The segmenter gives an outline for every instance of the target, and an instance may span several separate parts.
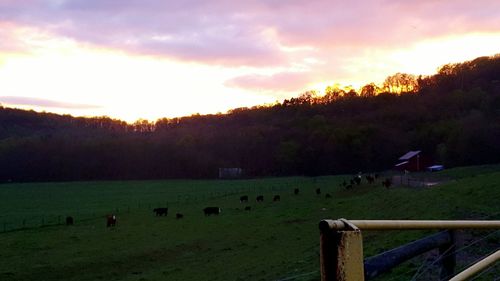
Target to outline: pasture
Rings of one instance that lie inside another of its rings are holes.
[[[319,280],[319,239],[318,222],[324,218],[377,219],[500,219],[500,166],[489,166],[453,169],[435,174],[452,178],[449,182],[432,188],[382,187],[379,180],[374,186],[364,183],[346,191],[339,184],[350,176],[333,176],[313,178],[300,177],[221,181],[170,180],[166,181],[88,182],[0,184],[0,280],[244,280]],[[364,232],[365,256],[370,256],[420,237],[431,232],[408,231],[404,232]],[[499,247],[499,232],[477,241],[492,231],[474,231],[473,235],[467,235],[468,242],[476,242],[476,246],[463,251],[459,267]],[[408,262],[380,280],[398,280],[411,278],[431,254]],[[208,206],[222,207],[221,215],[204,216],[203,209]],[[117,214],[117,226],[106,228],[106,214]],[[153,209],[159,207],[169,207],[167,216],[155,216]],[[498,266],[482,276],[487,281],[499,273]],[[435,268],[431,267],[416,280],[428,280]],[[74,226],[64,226],[64,218],[69,215],[74,217]],[[239,198],[243,195],[249,195],[249,203],[240,203]],[[271,200],[278,193],[282,199],[276,203]],[[258,195],[264,195],[264,202],[255,202]],[[175,213],[183,213],[183,219],[175,219]],[[301,189],[298,195],[293,195],[295,187]],[[315,193],[316,188],[321,188],[321,196]],[[245,206],[251,206],[251,211],[244,211]],[[328,192],[333,198],[324,198]]]

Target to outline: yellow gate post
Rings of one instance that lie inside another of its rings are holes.
[[[341,219],[346,228],[339,230],[332,230],[328,225],[320,224],[320,268],[322,281],[364,281],[364,275],[363,252],[362,237],[362,233],[357,227],[346,220]]]

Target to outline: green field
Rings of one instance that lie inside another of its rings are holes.
[[[438,177],[451,179],[446,183],[430,188],[395,187],[387,190],[379,184],[373,185],[364,184],[347,191],[338,185],[349,176],[335,176],[312,178],[276,178],[252,180],[217,181],[173,180],[167,181],[87,182],[7,184],[0,185],[0,280],[298,280],[319,280],[319,239],[318,222],[324,218],[375,219],[500,219],[500,166],[484,166],[452,169],[434,174]],[[364,232],[365,256],[370,256],[433,232]],[[492,231],[473,231],[464,234],[464,242],[477,242],[459,253],[459,269],[474,260],[500,247],[500,232],[479,240]],[[436,266],[421,266],[432,254],[409,261],[378,280],[410,280],[418,269],[424,272],[415,280],[428,280],[438,271]],[[223,209],[221,215],[205,217],[201,209],[207,206],[218,206]],[[118,222],[116,228],[106,228],[104,216],[111,213],[117,214]],[[500,275],[500,270],[498,265],[476,280],[490,280]],[[152,208],[169,206],[169,216],[155,218]],[[75,218],[75,226],[60,225],[68,214]],[[249,195],[251,201],[245,205],[239,202],[240,195]],[[255,203],[255,197],[262,194],[266,197],[264,203]],[[270,202],[274,194],[281,194],[281,202]],[[184,219],[175,220],[175,212],[184,213]],[[323,195],[317,196],[314,192],[315,188],[321,188]],[[298,196],[292,195],[295,187],[301,190]],[[242,210],[247,204],[253,209],[249,212]],[[330,193],[333,198],[325,199],[325,193]]]

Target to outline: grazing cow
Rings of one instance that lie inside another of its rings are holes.
[[[352,188],[352,184],[349,184],[345,186],[345,189],[349,189]]]
[[[156,208],[152,211],[155,212],[156,216],[160,216],[164,215],[167,216],[168,212],[168,208]]]
[[[242,196],[240,198],[240,203],[247,202],[248,202],[248,196],[246,195]]]
[[[379,175],[377,172],[374,176],[375,179],[378,179]]]
[[[183,218],[183,214],[179,213],[176,213],[176,219],[182,219]]]
[[[203,209],[203,211],[206,217],[207,216],[212,215],[212,214],[215,215],[219,215],[221,212],[221,208],[217,207],[207,207]]]
[[[296,188],[294,190],[294,195],[298,195],[299,194],[299,190],[300,189]]]
[[[361,176],[355,176],[357,177],[353,177],[355,178],[353,179],[356,184],[356,185],[360,185],[361,181]]]
[[[251,206],[247,206],[243,209],[246,211],[250,211],[251,210]]]
[[[321,194],[321,192],[320,188],[317,188],[316,190],[316,194],[319,195]]]
[[[73,217],[69,216],[67,216],[66,219],[66,225],[72,225],[74,224],[74,220]]]
[[[370,184],[374,183],[375,179],[373,176],[369,175],[367,175],[366,178],[369,184]]]
[[[259,202],[263,202],[264,200],[264,196],[262,195],[260,195],[256,197],[256,201]]]
[[[328,192],[325,196],[325,198],[332,198],[332,197]]]
[[[281,201],[280,200],[280,195],[275,195],[273,198],[273,202]]]
[[[390,178],[386,178],[382,183],[382,184],[384,187],[389,188],[392,184],[392,180]]]
[[[114,227],[116,224],[117,218],[116,220],[116,215],[107,215],[107,227],[111,227],[112,226]]]
[[[342,181],[344,182],[340,185],[344,187],[347,186],[347,182],[344,180]]]

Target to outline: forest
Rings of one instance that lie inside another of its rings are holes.
[[[217,178],[219,167],[242,167],[245,177],[257,177],[303,175],[307,176],[378,171],[390,169],[401,155],[410,150],[421,150],[435,162],[447,167],[496,163],[500,162],[500,56],[481,57],[467,62],[443,65],[435,75],[420,76],[398,73],[388,77],[380,87],[371,82],[358,90],[350,88],[328,87],[323,95],[310,91],[293,98],[271,105],[234,109],[225,114],[209,115],[195,115],[178,118],[165,118],[154,121],[139,120],[132,124],[106,117],[85,118],[0,107],[0,182],[191,178]]]

